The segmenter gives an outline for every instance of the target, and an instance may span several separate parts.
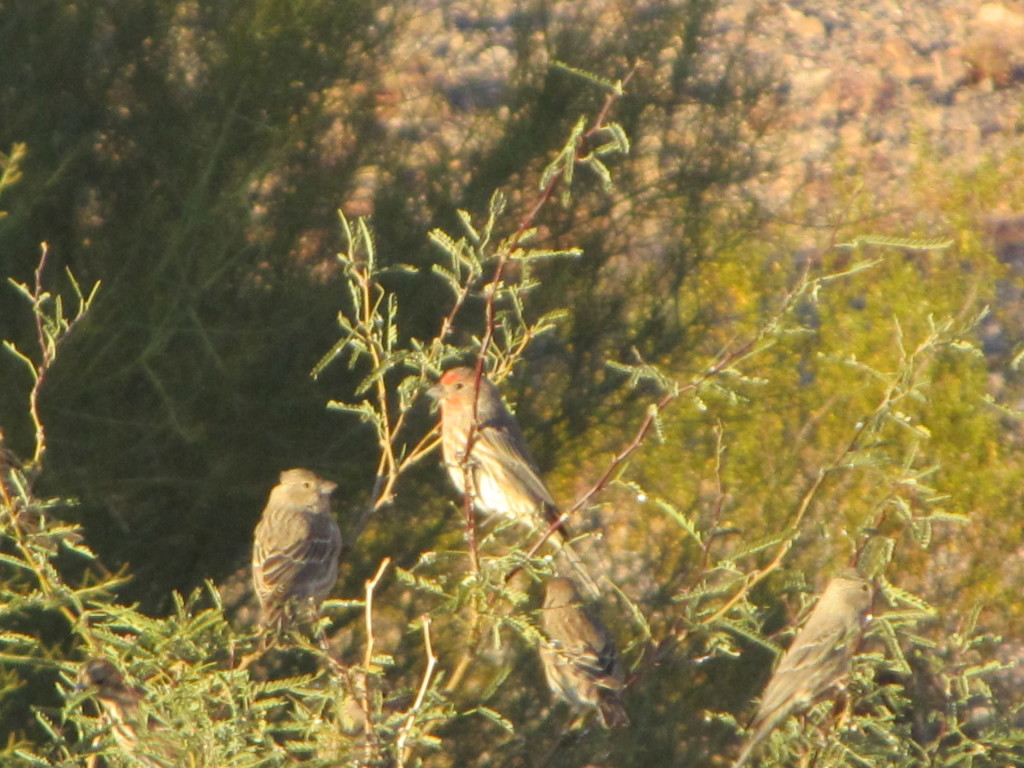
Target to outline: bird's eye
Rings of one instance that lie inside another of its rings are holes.
[[[465,385],[461,382],[457,382],[459,383],[456,383],[454,388],[457,390],[461,390],[464,386]]]

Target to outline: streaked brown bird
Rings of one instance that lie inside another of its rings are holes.
[[[591,711],[596,711],[600,723],[605,728],[627,726],[629,720],[619,698],[623,683],[623,674],[615,644],[608,630],[584,603],[575,583],[570,578],[556,577],[547,582],[542,614],[542,625],[550,644],[541,647],[540,655],[548,685],[555,696],[565,701],[581,717]]]
[[[753,732],[735,764],[737,768],[743,764],[767,735],[790,715],[806,708],[840,682],[848,672],[862,631],[868,619],[873,597],[873,590],[869,582],[857,576],[839,576],[829,582],[806,622],[780,660],[762,695],[759,706],[750,726]]]
[[[7,448],[3,431],[0,428],[0,502],[12,512],[20,506],[22,493],[28,485],[24,464],[16,454]]]
[[[144,697],[142,691],[126,684],[120,671],[107,659],[90,659],[79,670],[77,690],[92,690],[102,712],[102,719],[121,751],[138,765],[148,768],[171,768],[179,764],[181,748],[172,738],[169,730],[157,720],[143,713]]]
[[[315,617],[320,605],[337,580],[339,559],[342,539],[339,527],[330,509],[330,495],[338,486],[307,469],[291,469],[281,473],[279,484],[273,488],[255,531],[252,562],[253,580],[261,608],[261,625],[281,631],[299,614],[311,614]]]

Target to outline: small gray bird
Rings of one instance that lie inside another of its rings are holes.
[[[330,496],[337,486],[306,469],[291,469],[281,473],[279,484],[273,488],[255,532],[252,561],[253,581],[261,605],[261,625],[281,632],[299,612],[310,612],[315,617],[320,605],[337,580],[339,558],[342,540],[339,527],[330,509]]]
[[[579,714],[592,710],[597,712],[601,725],[606,728],[629,725],[629,719],[619,699],[623,684],[623,674],[613,639],[605,626],[585,606],[575,583],[570,578],[552,578],[547,584],[542,614],[542,626],[550,642],[539,650],[547,682],[553,694],[565,701]]]
[[[840,681],[848,672],[859,638],[868,619],[874,593],[869,582],[857,576],[842,576],[831,579],[806,622],[780,660],[762,695],[757,712],[751,723],[752,734],[734,766],[739,768],[768,734],[791,714],[806,708]]]
[[[130,756],[134,764],[150,768],[171,768],[179,763],[181,747],[172,740],[171,731],[153,717],[142,714],[144,696],[139,689],[126,684],[120,671],[107,659],[90,659],[79,670],[77,690],[92,690],[102,712],[102,719],[124,756]]]

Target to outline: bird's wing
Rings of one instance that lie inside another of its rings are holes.
[[[285,520],[283,516],[274,516],[264,521],[268,526],[262,535],[257,535],[254,550],[254,561],[261,565],[260,577],[263,582],[278,589],[284,589],[295,582],[304,567],[311,563],[322,563],[338,556],[341,543],[340,533],[335,522],[325,515],[310,513],[293,513]]]
[[[514,422],[500,423],[492,421],[479,424],[477,440],[473,447],[473,454],[479,454],[475,463],[479,466],[500,466],[505,468],[529,493],[533,497],[552,509],[556,506],[532,459],[524,450],[525,442],[520,430]],[[485,454],[496,461],[485,464],[480,461]]]
[[[809,634],[805,630],[814,628],[809,625],[795,638],[790,648],[784,655],[764,691],[755,724],[781,709],[788,709],[818,695],[833,682],[842,669],[843,663],[850,641],[848,628],[841,624],[834,624]]]
[[[309,532],[304,555],[310,559],[319,562],[323,562],[337,557],[341,547],[341,535],[336,521],[327,514],[310,515]]]
[[[561,644],[563,654],[577,670],[589,676],[601,687],[614,690],[620,689],[622,685],[619,675],[618,657],[616,647],[607,630],[586,608],[575,606],[566,610],[579,611],[579,621],[573,622],[580,636]]]
[[[143,693],[140,689],[123,685],[102,689],[97,697],[104,714],[104,718],[112,736],[122,751],[133,758],[135,764],[149,768],[172,768],[180,763],[181,744],[174,739],[171,731],[163,720],[148,710]]]

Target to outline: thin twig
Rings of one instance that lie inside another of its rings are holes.
[[[718,529],[724,509],[724,505],[726,494],[723,479],[723,460],[725,449],[723,440],[724,428],[720,419],[714,428],[715,442],[715,457],[714,472],[716,487],[716,500],[709,527],[709,532],[702,546],[702,556],[699,570],[696,576],[698,580],[706,570],[710,557],[710,552],[715,533]]]
[[[467,646],[467,647],[455,668],[444,685],[444,692],[450,693],[457,689],[469,666],[475,656],[468,650],[475,645],[475,643]]]
[[[29,396],[29,410],[35,429],[35,450],[31,464],[35,475],[39,473],[47,449],[45,429],[39,411],[39,396],[48,371],[54,357],[57,339],[48,340],[45,327],[44,312],[42,305],[44,294],[42,278],[49,253],[49,245],[44,241],[41,245],[41,256],[35,272],[34,299],[34,316],[39,346],[41,353],[41,360]]]
[[[374,576],[365,583],[365,595],[364,616],[367,638],[366,649],[364,655],[364,667],[371,667],[374,650],[374,642],[372,613],[374,592],[390,563],[390,557],[385,557],[381,562]]]
[[[517,244],[523,233],[531,226],[539,213],[552,197],[562,179],[563,174],[556,174],[546,186],[532,208],[522,218],[513,242]],[[574,161],[580,160],[586,155],[580,151],[584,141],[604,129],[604,125],[612,107],[623,93],[619,92],[609,92],[601,109],[595,118],[592,126],[580,136],[576,149]],[[624,86],[631,80],[641,63],[638,59],[620,83]]]
[[[649,404],[646,414],[632,440],[614,457],[598,479],[574,504],[559,515],[526,554],[528,558],[533,557],[553,534],[563,527],[573,513],[585,506],[598,493],[608,486],[624,462],[642,446],[662,411],[685,392],[697,389],[704,383],[749,354],[756,344],[757,339],[753,339],[742,346],[730,352],[722,354],[718,361],[697,378],[685,385],[673,389],[665,394],[656,402]],[[505,578],[506,584],[522,570],[522,566],[517,566]]]
[[[517,229],[497,254],[498,259],[492,279],[484,289],[486,294],[485,317],[485,329],[475,363],[476,391],[473,407],[473,414],[465,456],[468,457],[477,429],[479,386],[487,353],[492,342],[496,326],[496,315],[495,302],[501,280],[510,255],[520,243],[525,234],[532,226],[539,213],[552,197],[565,172],[563,170],[554,175],[544,188],[533,206],[521,219]],[[602,129],[612,106],[622,96],[620,91],[608,94],[602,107],[590,128],[580,136],[574,149],[573,163],[583,158],[582,148],[584,140]],[[578,503],[555,519],[546,532],[527,554],[531,558],[555,532],[562,529],[569,518],[569,514],[579,509],[582,504]],[[629,82],[640,63],[636,62],[622,81],[622,86]],[[507,576],[506,581],[514,576],[520,569],[516,568]]]
[[[376,510],[385,490],[379,479],[394,477],[396,464],[393,442],[398,428],[392,426],[386,383],[383,376],[378,376],[375,383],[377,406],[377,410],[383,426],[381,445],[381,453],[376,474],[378,479],[371,497],[370,512]],[[359,319],[359,327],[363,329],[371,329],[375,327],[375,316],[379,310],[382,296],[374,296],[374,286],[369,263],[354,264],[352,269],[362,298],[359,302],[363,315]],[[379,370],[386,353],[382,346],[379,336],[371,332],[364,335],[366,349],[372,361],[372,370]],[[373,248],[372,244],[368,244],[366,248]],[[372,254],[368,254],[368,259],[372,260]]]
[[[464,475],[466,491],[463,495],[463,509],[466,526],[467,545],[469,550],[471,567],[474,573],[480,573],[480,563],[476,530],[476,523],[475,506],[471,500],[476,496],[472,491],[476,489],[473,484],[472,473],[466,472]]]
[[[604,472],[592,486],[566,511],[568,515],[587,505],[592,497],[605,488],[617,473],[622,464],[628,459],[641,447],[661,414],[671,403],[688,391],[698,390],[702,385],[750,354],[757,344],[758,339],[754,338],[732,351],[723,352],[715,363],[700,375],[688,383],[666,393],[657,401],[649,405],[646,414],[632,440],[613,458]]]
[[[721,618],[755,586],[780,567],[785,556],[794,544],[796,536],[813,500],[827,476],[836,469],[840,467],[846,458],[858,449],[861,439],[868,429],[884,412],[892,402],[895,384],[888,388],[882,400],[870,415],[859,423],[852,437],[829,464],[819,470],[814,480],[804,493],[793,517],[788,523],[785,529],[791,532],[779,545],[774,555],[767,565],[751,573],[738,591],[704,622],[709,626]]]
[[[453,332],[455,321],[464,304],[472,291],[472,275],[470,275],[462,287],[451,309],[442,322],[437,338],[442,342]]]
[[[416,697],[407,714],[396,740],[396,751],[399,761],[399,766],[404,766],[411,755],[411,748],[406,748],[406,743],[414,725],[416,715],[422,707],[439,658],[433,653],[430,631],[430,617],[427,613],[420,617],[423,629],[425,648],[427,656],[427,665]]]
[[[373,716],[373,706],[370,694],[370,681],[373,662],[375,640],[373,630],[373,599],[374,593],[390,562],[390,558],[385,557],[381,562],[374,576],[365,583],[364,618],[366,630],[366,645],[360,677],[355,687],[357,696],[360,702],[365,719],[365,728],[367,736],[365,763],[369,765],[372,761],[374,749],[377,741]]]

